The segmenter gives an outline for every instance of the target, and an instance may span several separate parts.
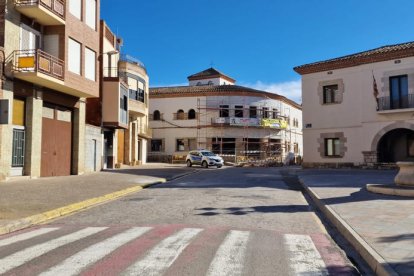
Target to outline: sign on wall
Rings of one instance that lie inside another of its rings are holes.
[[[286,129],[288,125],[287,121],[280,119],[262,119],[261,124],[264,127],[275,128],[282,129]]]
[[[260,119],[254,118],[240,118],[236,117],[234,118],[230,118],[230,125],[235,126],[260,126]]]

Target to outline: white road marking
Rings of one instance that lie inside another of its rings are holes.
[[[142,259],[130,266],[122,275],[159,275],[173,263],[196,235],[198,235],[203,229],[191,228],[186,228],[167,238],[162,241],[154,248]]]
[[[215,276],[218,275],[241,275],[243,270],[244,262],[248,243],[250,235],[250,232],[242,231],[236,231],[232,230],[227,236],[223,242],[220,246],[215,256],[210,265],[207,275]]]
[[[36,258],[53,250],[57,248],[94,234],[95,234],[108,228],[106,227],[89,227],[73,233],[30,247],[1,259],[0,260],[0,274],[4,273],[21,265]]]
[[[300,275],[314,276],[321,275],[329,275],[324,262],[310,237],[306,235],[299,235],[285,234],[284,237],[286,248],[288,249],[290,256],[290,267],[294,270],[295,274]]]
[[[62,276],[77,275],[81,273],[86,267],[98,261],[112,252],[123,245],[139,237],[151,229],[151,227],[135,227],[91,246],[81,251],[76,254],[65,260],[61,263],[51,268],[47,271],[39,275],[44,276],[53,276],[58,275]]]
[[[35,230],[29,232],[13,236],[12,237],[1,240],[0,241],[0,247],[6,246],[11,244],[26,240],[45,234],[59,229],[60,228],[43,228]]]

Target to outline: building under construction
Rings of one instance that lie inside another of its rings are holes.
[[[153,138],[150,145],[148,161],[175,162],[183,161],[188,151],[196,149],[208,149],[222,156],[226,161],[235,163],[246,162],[263,162],[267,161],[281,163],[297,162],[302,154],[302,113],[300,105],[280,95],[235,85],[235,80],[212,68],[189,77],[189,86],[155,88],[150,88],[150,126],[153,130]]]

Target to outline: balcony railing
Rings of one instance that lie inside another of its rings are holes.
[[[119,76],[119,74],[118,67],[105,67],[103,70],[103,77],[108,78],[118,78]]]
[[[65,1],[59,0],[15,0],[15,3],[17,7],[25,7],[36,6],[40,5],[53,13],[59,17],[64,20],[65,18]]]
[[[158,115],[160,116],[156,118],[155,116],[154,118],[154,114],[149,114],[148,117],[149,115],[149,120],[152,121],[162,121],[164,120],[163,116],[164,118],[164,114],[162,113]]]
[[[18,50],[13,52],[13,71],[22,73],[29,72],[38,72],[58,79],[64,81],[64,61],[61,60],[39,49],[37,50]]]
[[[414,108],[414,94],[409,94],[406,96],[401,97],[394,99],[393,100],[390,96],[384,97],[379,97],[378,100],[378,110],[381,111],[392,110],[401,109]]]
[[[137,101],[144,103],[145,103],[145,91],[141,89],[136,90],[130,89],[129,90],[129,99]]]

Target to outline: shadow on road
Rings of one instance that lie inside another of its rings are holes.
[[[196,215],[200,216],[206,216],[229,215],[234,215],[238,216],[250,214],[255,213],[289,213],[308,212],[313,211],[309,205],[276,205],[274,206],[263,206],[241,207],[217,208],[213,208],[209,207],[196,209],[196,211],[202,211]]]

